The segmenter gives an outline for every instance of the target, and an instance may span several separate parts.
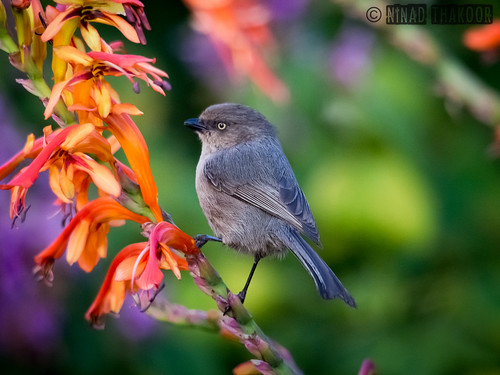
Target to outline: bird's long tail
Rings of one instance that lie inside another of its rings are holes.
[[[329,299],[340,298],[347,304],[352,307],[357,307],[354,299],[344,287],[340,281],[329,267],[317,253],[302,237],[295,229],[290,228],[286,236],[282,240],[287,247],[292,251],[313,278],[319,293],[323,299]]]

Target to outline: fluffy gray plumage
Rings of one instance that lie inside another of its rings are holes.
[[[291,167],[283,152],[273,127],[261,113],[240,104],[225,103],[208,107],[197,119],[186,120],[185,124],[197,131],[202,144],[202,151],[196,171],[196,189],[202,209],[215,235],[221,238],[224,244],[237,250],[263,257],[273,254],[281,254],[288,248],[293,252],[312,276],[320,294],[325,299],[340,298],[351,306],[355,306],[354,300],[328,266],[300,235],[302,234],[320,246],[318,229],[307,201],[297,182]]]

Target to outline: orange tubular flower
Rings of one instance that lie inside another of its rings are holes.
[[[86,314],[86,318],[94,324],[98,323],[101,316],[110,312],[119,313],[127,290],[134,293],[140,290],[147,291],[152,290],[157,291],[163,279],[163,274],[160,269],[170,269],[180,279],[180,270],[187,270],[188,266],[185,259],[176,254],[173,250],[177,250],[187,254],[198,252],[194,239],[189,236],[170,223],[160,222],[154,226],[149,237],[149,241],[130,245],[123,249],[114,259],[109,269],[104,282],[96,298]]]
[[[82,89],[86,96],[79,94],[81,102],[77,103],[80,108],[85,108],[90,111],[96,108],[101,118],[107,117],[111,111],[113,104],[119,103],[119,97],[104,78],[106,76],[120,76],[125,75],[134,84],[133,77],[141,79],[148,83],[155,91],[165,95],[163,88],[167,86],[161,77],[168,77],[167,73],[151,66],[156,60],[134,55],[120,55],[103,52],[93,52],[85,53],[72,46],[63,46],[54,48],[55,54],[64,61],[74,65],[74,72],[73,77],[55,84],[44,114],[46,119],[51,116],[53,110],[64,90],[72,89],[76,92]],[[129,104],[134,112],[139,112],[136,108]]]
[[[146,217],[136,214],[123,207],[111,197],[107,196],[98,198],[88,203],[79,211],[76,214],[52,244],[51,244],[35,257],[35,262],[38,266],[37,269],[45,279],[51,281],[51,270],[54,260],[60,258],[66,249],[67,261],[70,265],[77,262],[84,271],[90,272],[97,263],[100,258],[105,258],[107,251],[107,240],[106,236],[109,230],[109,225],[120,223],[124,220],[130,220],[142,224],[150,220]]]
[[[113,260],[110,266],[104,281],[97,296],[85,315],[86,319],[89,320],[94,327],[102,328],[103,326],[99,319],[106,314],[112,312],[117,314],[121,309],[126,295],[126,291],[130,290],[130,281],[127,281],[127,276],[123,277],[123,273],[118,271],[118,267],[123,268],[122,263],[125,264],[129,263],[128,259],[132,259],[135,264],[135,260],[147,244],[147,242],[142,242],[129,245],[120,251]]]
[[[25,207],[25,200],[28,189],[18,186],[16,186],[11,189],[10,217],[12,220],[12,227],[14,227],[15,223],[18,218],[23,222],[24,222],[26,216],[27,210]],[[29,210],[29,205],[28,208]]]
[[[118,15],[126,12],[121,4],[110,1],[89,1],[85,0],[75,1],[69,1],[58,0],[57,3],[66,5],[66,9],[60,12],[54,8],[49,11],[56,14],[42,35],[42,40],[46,42],[54,38],[63,29],[66,24],[70,22],[74,24],[75,20],[78,20],[82,37],[90,48],[95,51],[101,51],[102,46],[100,36],[98,32],[90,23],[95,22],[106,24],[116,27],[126,38],[135,43],[139,43],[140,41],[136,31],[127,21]]]
[[[2,165],[0,167],[0,181],[8,175],[22,162],[27,159],[33,159],[40,153],[46,140],[45,137],[40,138],[35,140],[34,134],[30,134],[27,138],[27,141],[23,149]],[[21,218],[21,221],[24,221],[24,216],[26,212],[24,209],[25,205],[25,199],[28,189],[20,186],[16,186],[0,185],[0,189],[10,189],[11,191],[10,218],[14,219],[13,226],[16,218]],[[26,167],[19,172],[22,173],[26,170]],[[55,131],[52,135],[56,135]]]
[[[27,159],[32,159],[36,157],[43,148],[44,138],[35,139],[34,133],[27,136],[27,141],[23,149],[2,165],[0,167],[0,180],[4,179],[8,175],[22,162]]]
[[[153,177],[149,161],[149,152],[145,141],[141,133],[128,114],[118,114],[112,113],[106,119],[109,129],[119,142],[135,175],[135,179],[140,188],[144,202],[148,205],[157,221],[162,221],[163,218],[161,210],[158,204],[158,190]]]
[[[140,288],[144,290],[148,290],[152,288],[158,288],[162,280],[163,276],[159,269],[171,269],[178,279],[180,279],[180,272],[175,254],[171,252],[170,247],[171,247],[185,254],[199,253],[199,249],[196,247],[194,239],[180,230],[172,224],[162,221],[154,226],[149,237],[149,246],[142,251],[148,253],[146,265],[140,277],[135,281]],[[141,260],[138,258],[138,262]]]
[[[107,256],[108,244],[107,236],[111,226],[118,226],[129,220],[140,224],[148,241],[129,245],[119,252],[113,260],[98,295],[87,312],[86,318],[95,323],[105,314],[120,311],[127,292],[145,297],[159,292],[164,275],[162,270],[171,270],[178,279],[182,270],[188,270],[188,263],[184,255],[200,253],[194,239],[163,219],[163,214],[158,203],[158,190],[151,171],[148,147],[140,131],[130,116],[142,114],[134,105],[120,102],[119,96],[105,78],[125,76],[132,82],[134,90],[138,91],[138,78],[163,95],[169,88],[167,73],[154,67],[155,59],[126,54],[118,54],[119,43],[108,43],[100,37],[94,23],[107,24],[117,28],[129,40],[136,43],[145,43],[143,28],[150,29],[140,0],[55,0],[57,7],[42,7],[40,0],[33,0],[32,8],[25,6],[17,25],[21,50],[43,72],[46,55],[46,43],[50,41],[53,47],[52,66],[55,83],[48,99],[44,91],[45,120],[52,116],[64,127],[54,131],[50,126],[44,128],[44,136],[37,139],[33,134],[29,135],[24,148],[0,167],[0,180],[10,178],[0,188],[11,192],[10,212],[12,220],[24,220],[27,210],[25,206],[26,194],[41,172],[48,171],[50,186],[64,215],[64,222],[70,220],[54,241],[34,257],[35,272],[49,284],[53,280],[52,267],[55,260],[65,256],[69,265],[77,264],[84,272],[91,272],[100,259]],[[29,79],[22,81],[25,88],[37,92],[31,65],[19,66],[26,69]],[[116,160],[113,155],[119,148],[123,148],[129,167]],[[91,200],[90,183],[96,185],[98,198]],[[61,99],[66,107],[60,105],[54,116],[54,110]],[[80,29],[82,39],[74,35],[77,28]],[[102,135],[105,130],[111,133],[107,139]],[[0,4],[0,23],[4,19]]]
[[[85,154],[90,153],[105,162],[112,162],[114,159],[111,153],[111,147],[107,140],[98,133],[92,124],[77,124],[55,132],[48,138],[48,143],[40,150],[40,140],[33,144],[39,143],[35,149],[39,153],[29,165],[24,168],[5,185],[0,185],[0,189],[10,189],[17,187],[24,189],[19,200],[20,190],[13,191],[11,207],[15,209],[11,214],[11,218],[19,216],[22,212],[24,207],[24,197],[27,191],[36,180],[40,172],[49,169],[50,175],[50,183],[53,191],[64,203],[71,203],[76,193],[81,191],[81,184],[86,184],[83,177],[89,176],[99,189],[105,193],[116,197],[120,195],[121,189],[120,184],[110,170]],[[29,156],[29,153],[24,152],[13,159],[7,170],[17,163],[19,159]]]

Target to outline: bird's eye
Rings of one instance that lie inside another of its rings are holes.
[[[226,127],[226,123],[222,122],[218,122],[220,123],[217,123],[217,126],[219,130],[224,130]]]

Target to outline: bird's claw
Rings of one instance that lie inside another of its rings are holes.
[[[243,290],[236,294],[242,305],[244,303],[246,295],[246,290]],[[224,316],[228,314],[232,309],[231,303],[229,301],[223,312],[223,314]]]
[[[246,290],[243,290],[241,291],[237,294],[237,296],[240,300],[243,305],[246,297]]]

